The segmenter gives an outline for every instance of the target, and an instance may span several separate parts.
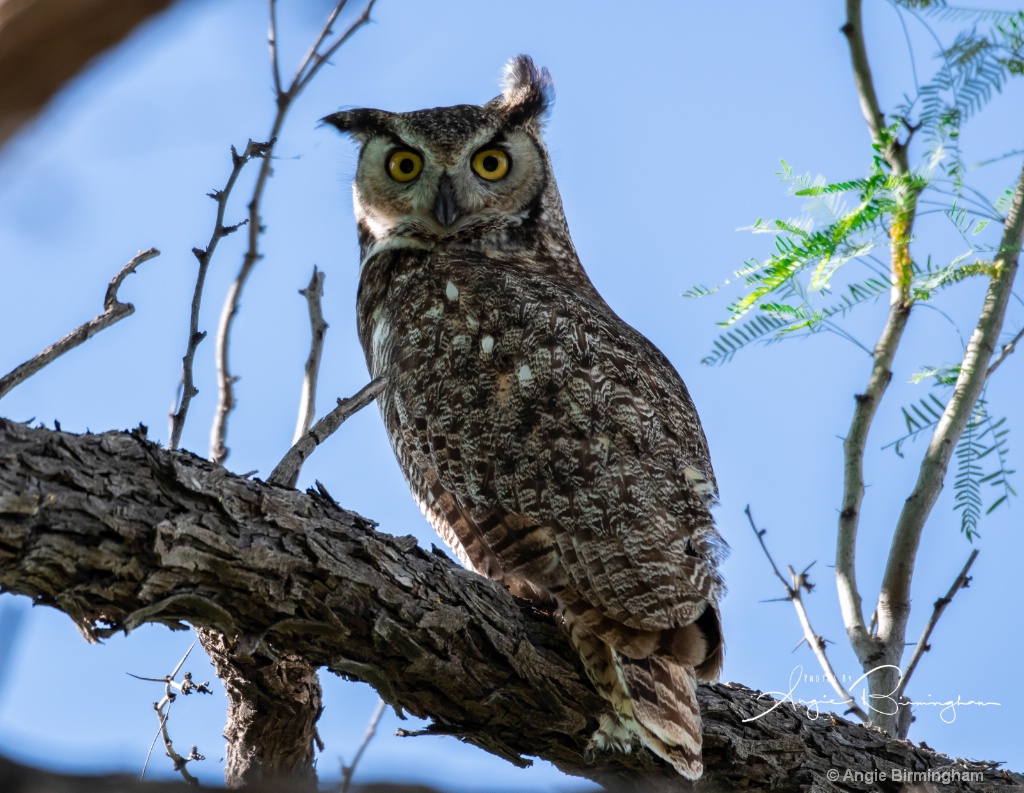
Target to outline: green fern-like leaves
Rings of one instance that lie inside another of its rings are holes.
[[[796,182],[795,196],[815,198],[860,190],[860,201],[852,210],[836,212],[836,204],[826,205],[833,217],[820,230],[814,230],[811,219],[765,222],[760,220],[750,229],[755,232],[775,232],[775,252],[766,260],[745,269],[745,281],[750,290],[729,306],[730,317],[725,324],[735,324],[754,308],[771,306],[777,314],[785,304],[801,322],[827,316],[805,305],[786,304],[777,300],[763,301],[768,297],[793,289],[795,278],[808,271],[810,291],[822,292],[828,287],[833,276],[842,266],[870,251],[877,236],[884,233],[881,220],[894,209],[893,189],[903,187],[905,181],[886,176],[877,157],[869,178],[830,184],[815,184],[807,177],[793,177],[791,168],[783,161],[782,180]]]
[[[789,323],[770,314],[764,314],[735,325],[716,339],[709,354],[702,359],[702,363],[709,366],[724,363],[730,360],[739,350],[755,341],[763,341],[784,330]]]
[[[995,273],[993,261],[978,260],[963,264],[959,259],[944,267],[932,269],[929,262],[929,268],[918,274],[913,283],[912,288],[914,299],[922,301],[930,300],[935,292],[968,279],[979,276],[994,277]]]
[[[966,427],[955,452],[957,470],[954,485],[954,504],[961,517],[961,529],[970,541],[979,535],[977,528],[984,510],[986,516],[1017,494],[1009,483],[1009,477],[1015,472],[1007,467],[1009,429],[1005,426],[1006,418],[993,420],[987,411],[984,400],[979,400]],[[998,496],[985,508],[982,492],[984,486],[997,488]]]
[[[982,11],[951,6],[944,2],[917,0],[894,0],[895,3],[921,18],[927,16],[941,20],[973,21],[974,27],[959,32],[952,43],[939,52],[940,67],[931,79],[919,87],[917,95],[908,99],[896,112],[904,118],[917,117],[917,126],[929,141],[933,160],[944,159],[945,172],[959,184],[964,168],[958,145],[962,126],[980,111],[1011,78],[1024,74],[1024,12]],[[990,29],[980,33],[978,26],[986,22]]]
[[[978,525],[983,515],[988,515],[1016,495],[1009,478],[1016,472],[1008,467],[1008,443],[1009,429],[1006,425],[1006,418],[993,419],[987,410],[985,400],[978,401],[955,449],[956,471],[954,482],[954,510],[960,514],[961,530],[970,541],[979,536]],[[903,457],[903,446],[936,427],[945,411],[945,403],[933,394],[901,408],[906,426],[906,434],[882,448],[892,448],[898,456]],[[945,366],[926,370],[911,378],[917,382],[933,376],[937,385],[952,387],[959,372],[959,366]],[[997,494],[986,507],[984,493],[986,488],[996,488]]]
[[[938,423],[945,409],[945,404],[931,393],[929,396],[901,409],[906,425],[906,434],[882,448],[892,448],[898,456],[903,457],[902,446],[909,441],[913,441],[924,432],[935,427]]]
[[[765,260],[750,259],[725,282],[715,287],[696,285],[683,294],[690,298],[706,297],[731,284],[742,283],[745,289],[728,307],[728,318],[719,324],[730,328],[719,336],[703,362],[708,365],[724,363],[753,341],[768,342],[805,332],[836,328],[833,323],[863,304],[877,300],[891,289],[888,280],[873,266],[869,275],[838,282],[835,276],[849,263],[873,257],[875,249],[887,244],[887,223],[895,209],[897,191],[919,191],[926,184],[919,177],[897,178],[886,172],[884,160],[876,153],[868,178],[831,183],[796,175],[784,160],[779,177],[792,185],[794,195],[810,200],[809,215],[796,219],[766,221],[760,217],[748,230],[754,233],[774,235],[774,252]],[[842,202],[845,196],[856,192],[858,201],[852,209]],[[825,219],[816,229],[815,218]]]

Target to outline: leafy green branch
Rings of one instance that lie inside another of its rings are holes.
[[[908,676],[896,678],[907,643],[911,580],[923,531],[955,454],[954,504],[964,534],[973,541],[985,509],[984,491],[999,488],[988,512],[1012,497],[1006,421],[988,415],[983,397],[988,378],[1014,349],[1024,331],[999,348],[1015,279],[1024,228],[1024,170],[1002,202],[993,203],[965,181],[965,169],[959,147],[962,129],[1011,78],[1024,72],[1024,13],[971,15],[940,0],[889,0],[898,11],[918,18],[967,19],[974,27],[959,32],[948,46],[939,46],[938,67],[929,81],[918,83],[914,65],[914,92],[887,117],[881,109],[867,55],[860,0],[846,0],[847,20],[841,29],[848,43],[857,96],[871,137],[872,157],[866,176],[832,181],[795,175],[785,162],[780,178],[791,185],[793,195],[809,202],[799,219],[758,220],[749,231],[774,234],[774,249],[766,259],[753,259],[719,287],[694,286],[686,296],[707,298],[727,286],[741,290],[730,304],[706,364],[722,363],[755,341],[770,342],[827,329],[856,341],[840,324],[856,309],[889,294],[884,324],[870,353],[872,364],[866,384],[856,396],[849,430],[843,442],[843,493],[837,530],[835,573],[839,604],[850,643],[869,678],[869,694],[882,696],[905,689]],[[985,281],[986,295],[960,362],[919,372],[918,379],[934,379],[946,392],[946,399],[931,395],[903,409],[907,434],[890,444],[901,457],[909,441],[928,436],[916,482],[896,521],[873,619],[868,627],[856,575],[857,539],[865,490],[864,464],[869,432],[893,377],[894,361],[915,306],[930,306],[949,318],[934,302],[969,281]],[[943,215],[967,246],[966,252],[915,257],[911,251],[922,246],[915,223],[922,214]],[[910,703],[892,713],[870,713],[871,724],[889,734],[905,738],[910,724]],[[919,133],[926,146],[915,148],[915,167],[910,164],[911,143]],[[992,240],[991,227],[1002,226],[998,240]]]

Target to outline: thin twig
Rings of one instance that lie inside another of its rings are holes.
[[[96,334],[134,313],[135,309],[133,304],[119,302],[117,295],[120,285],[129,274],[133,273],[140,264],[161,254],[155,247],[137,254],[123,266],[110,282],[105,293],[103,313],[82,325],[28,361],[18,366],[0,380],[0,399],[13,388],[39,371],[65,353],[80,345]]]
[[[937,599],[933,605],[933,612],[918,642],[898,688],[894,695],[898,700],[904,696],[905,689],[923,654],[931,649],[928,643],[932,632],[936,626],[939,619],[958,591],[968,587],[971,579],[968,574],[979,553],[979,549],[973,549],[966,563],[944,597]]]
[[[286,486],[288,482],[294,482],[302,465],[316,447],[322,443],[336,431],[346,419],[371,403],[385,387],[387,380],[383,377],[377,377],[350,398],[338,400],[337,407],[315,424],[299,438],[274,469],[267,481],[271,484]]]
[[[275,95],[280,95],[282,92],[282,86],[278,53],[277,46],[277,5],[276,0],[269,0],[269,29],[268,40],[272,70],[272,74],[274,82]]]
[[[296,72],[296,76],[289,90],[295,86],[298,80],[312,64],[321,46],[328,37],[332,34],[334,24],[341,12],[347,4],[347,0],[340,0],[335,5],[321,29],[317,37],[303,58]]]
[[[988,368],[986,375],[986,379],[991,376],[1007,357],[1015,351],[1017,345],[1024,336],[1024,328],[1014,336],[1012,340],[1003,346],[999,354]]]
[[[350,765],[342,764],[341,772],[342,776],[341,793],[348,793],[353,775],[362,755],[374,736],[380,720],[384,712],[386,705],[384,700],[380,699],[368,725],[365,735]]]
[[[162,699],[153,703],[153,708],[157,712],[159,721],[158,730],[149,748],[140,777],[144,780],[153,749],[158,738],[163,738],[166,753],[172,760],[175,770],[179,771],[188,783],[194,785],[198,784],[198,780],[186,770],[187,763],[194,760],[205,760],[204,756],[199,753],[197,748],[194,744],[187,759],[174,750],[167,726],[170,709],[176,699],[178,691],[185,696],[194,693],[212,693],[208,683],[197,684],[192,681],[191,673],[185,673],[182,684],[174,680],[195,646],[195,640],[190,646],[171,673],[161,678],[150,678],[128,673],[132,678],[152,682],[162,682],[164,686],[164,695]]]
[[[172,761],[174,769],[179,772],[189,785],[198,785],[198,779],[187,770],[187,763],[193,760],[204,760],[204,756],[198,753],[197,748],[194,744],[188,757],[181,756],[174,748],[167,726],[170,706],[173,701],[173,697],[166,703],[167,709],[165,713],[160,706],[164,703],[154,703],[154,708],[160,715],[160,735],[163,740],[166,754]]]
[[[165,721],[168,717],[170,708],[168,704],[167,710],[161,714],[159,721],[158,729],[152,740],[144,762],[144,765],[140,775],[140,780],[144,781],[153,750],[157,741],[161,736]]]
[[[293,444],[297,443],[310,428],[316,415],[315,403],[319,370],[328,323],[324,319],[321,302],[325,275],[315,267],[309,285],[298,292],[306,298],[310,317],[311,337],[310,349],[306,364],[301,402]],[[290,481],[284,484],[294,488],[300,470],[296,468]]]
[[[234,384],[238,378],[231,373],[228,357],[233,324],[239,310],[241,295],[254,267],[262,257],[259,248],[259,239],[263,229],[260,207],[267,182],[272,172],[272,160],[270,153],[278,138],[288,112],[294,101],[327,60],[361,27],[369,21],[369,14],[376,0],[370,0],[361,16],[321,54],[319,49],[331,32],[331,27],[345,4],[345,0],[341,0],[335,6],[312,48],[305,58],[287,90],[276,92],[277,110],[268,139],[268,152],[263,160],[249,204],[248,246],[238,273],[228,292],[221,314],[216,341],[216,360],[219,388],[218,404],[211,430],[210,460],[222,464],[229,453],[226,443],[228,418],[235,405]],[[274,12],[271,18],[273,42],[271,53],[275,73],[279,71],[276,23],[276,7],[273,3],[270,10]]]
[[[376,0],[369,0],[359,18],[352,23],[343,35],[338,38],[330,47],[322,53],[315,56],[304,76],[300,76],[296,83],[297,87],[296,92],[301,92],[313,78],[318,70],[337,52],[358,29],[370,21],[370,15],[375,4]],[[339,5],[339,10],[346,4],[344,0]]]
[[[824,639],[813,630],[802,597],[802,591],[812,587],[807,578],[807,569],[798,574],[790,565],[789,569],[790,581],[786,581],[768,550],[763,538],[766,530],[757,528],[749,504],[745,511],[752,529],[775,573],[786,591],[786,599],[793,603],[804,634],[804,639],[815,655],[830,685],[848,707],[846,713],[852,713],[867,724],[869,717],[839,680],[826,654]]]
[[[769,552],[763,538],[766,531],[757,529],[755,522],[752,516],[752,512],[749,503],[744,511],[747,516],[751,526],[762,548],[772,567],[775,574],[787,591],[787,597],[791,598],[790,585],[782,575]]]
[[[170,417],[169,449],[178,449],[192,398],[198,394],[193,375],[194,358],[199,344],[206,338],[206,331],[199,332],[200,310],[204,286],[210,262],[219,241],[235,231],[249,221],[244,220],[239,223],[225,226],[224,221],[228,199],[243,168],[253,158],[267,156],[270,145],[249,140],[243,153],[239,155],[235,147],[231,146],[232,170],[223,189],[206,194],[217,203],[216,221],[206,248],[192,248],[199,265],[191,306],[189,334],[183,364],[177,404]]]

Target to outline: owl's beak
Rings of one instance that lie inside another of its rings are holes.
[[[462,215],[456,201],[454,185],[449,175],[446,173],[440,178],[434,214],[439,223],[446,228],[450,228],[457,219]]]

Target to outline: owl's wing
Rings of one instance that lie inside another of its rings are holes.
[[[717,490],[701,425],[681,378],[659,349],[617,317],[603,301],[534,279],[517,285],[520,305],[507,313],[494,348],[494,365],[505,373],[503,402],[493,429],[495,490],[502,507],[548,529],[558,549],[559,561],[576,594],[604,616],[640,631],[658,631],[695,621],[709,604],[716,606],[724,585],[716,567],[726,547],[714,528],[709,509]]]

